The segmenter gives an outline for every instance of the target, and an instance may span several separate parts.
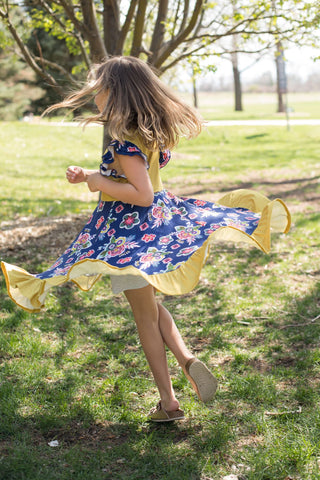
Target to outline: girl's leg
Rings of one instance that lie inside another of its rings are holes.
[[[187,362],[193,358],[193,356],[186,346],[174,321],[170,313],[162,304],[158,303],[159,319],[160,330],[165,343],[174,355],[182,368],[185,369]]]
[[[208,369],[204,363],[195,358],[187,348],[179,332],[171,315],[163,305],[158,304],[160,330],[165,343],[175,356],[198,396],[203,402],[207,402],[211,401],[215,394],[217,387],[217,380]]]
[[[164,409],[170,412],[179,409],[179,403],[176,398],[172,386],[171,380],[169,374],[167,360],[163,338],[160,330],[158,305],[155,298],[154,288],[150,285],[143,288],[124,291],[125,295],[131,307],[138,330],[140,341],[159,391],[161,400],[161,404]]]

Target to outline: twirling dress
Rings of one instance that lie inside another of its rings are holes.
[[[102,158],[100,172],[118,182],[127,182],[114,153],[131,156],[138,155],[144,159],[154,190],[154,200],[152,206],[146,207],[126,204],[103,193],[95,210],[85,226],[73,242],[50,268],[41,274],[33,275],[18,267],[2,262],[2,267],[6,280],[8,292],[17,305],[29,311],[38,311],[44,306],[45,298],[49,289],[70,280],[77,284],[82,290],[89,290],[102,274],[117,275],[131,275],[143,277],[150,284],[163,293],[172,295],[190,292],[198,282],[201,271],[209,252],[210,243],[216,240],[250,243],[265,252],[270,250],[270,230],[285,233],[290,229],[290,214],[284,203],[278,199],[271,201],[259,193],[248,190],[236,190],[226,195],[217,203],[202,200],[178,197],[164,189],[160,177],[160,169],[166,165],[170,158],[170,152],[153,152],[147,150],[139,137],[128,137],[124,143],[113,140]]]

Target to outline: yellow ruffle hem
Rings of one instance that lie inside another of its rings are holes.
[[[223,206],[234,208],[245,208],[255,213],[262,213],[256,230],[250,235],[232,226],[221,227],[212,233],[199,249],[194,252],[185,263],[175,270],[165,273],[149,275],[132,266],[118,268],[108,265],[105,261],[97,259],[84,259],[74,264],[66,274],[46,279],[40,279],[21,268],[1,261],[1,266],[4,274],[9,295],[18,306],[30,312],[38,312],[44,307],[45,299],[49,289],[69,281],[74,282],[81,290],[88,291],[103,274],[121,275],[126,274],[142,276],[159,291],[165,294],[174,295],[183,294],[191,291],[198,283],[201,271],[209,253],[210,244],[215,241],[234,242],[243,242],[251,244],[266,253],[270,252],[270,236],[271,232],[287,233],[290,229],[291,219],[288,209],[283,201],[279,199],[271,200],[259,193],[249,190],[236,190],[225,195],[217,203]]]

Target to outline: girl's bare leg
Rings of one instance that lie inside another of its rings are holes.
[[[174,355],[182,368],[185,369],[185,366],[187,363],[193,356],[186,346],[174,321],[170,313],[162,304],[158,303],[159,319],[160,330],[165,343]]]
[[[163,305],[159,304],[158,305],[160,330],[165,343],[175,356],[198,396],[201,401],[208,402],[212,400],[217,388],[217,380],[202,362],[194,358],[191,352],[187,348],[179,332],[171,315]]]
[[[173,390],[168,368],[167,360],[164,342],[162,334],[160,330],[159,316],[159,308],[155,298],[154,288],[150,285],[143,288],[132,290],[126,290],[124,293],[131,307],[138,330],[139,335],[142,346],[159,391],[161,400],[161,404],[164,409],[168,411],[178,410],[179,404],[176,398]]]

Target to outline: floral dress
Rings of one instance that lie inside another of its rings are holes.
[[[50,268],[41,274],[33,275],[18,267],[2,262],[2,268],[5,275],[9,294],[18,305],[29,311],[39,311],[44,305],[46,294],[50,288],[70,280],[77,284],[82,290],[88,290],[103,274],[140,276],[161,292],[172,295],[185,293],[193,289],[198,282],[201,271],[209,252],[209,246],[214,241],[243,241],[251,244],[268,253],[270,247],[270,231],[287,232],[290,226],[290,215],[284,203],[278,199],[271,201],[259,193],[248,190],[235,190],[226,195],[217,203],[196,199],[178,197],[162,187],[160,171],[170,160],[170,151],[156,152],[148,151],[139,137],[129,137],[123,144],[115,140],[110,143],[100,166],[100,173],[111,178],[117,182],[127,182],[115,154],[131,156],[138,155],[142,157],[149,174],[154,191],[154,199],[151,206],[145,207],[127,204],[102,193],[100,201],[86,224],[77,237]]]

